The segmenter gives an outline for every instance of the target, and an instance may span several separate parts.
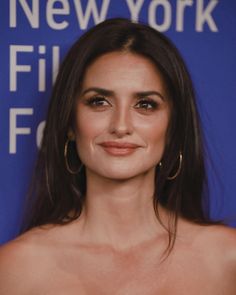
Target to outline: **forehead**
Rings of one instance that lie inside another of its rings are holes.
[[[94,86],[100,87],[102,86],[118,88],[118,87],[125,86],[136,87],[145,90],[142,88],[147,88],[146,90],[150,90],[150,88],[156,89],[164,91],[164,81],[162,76],[160,72],[156,66],[152,61],[145,57],[140,55],[128,52],[112,52],[103,55],[99,57],[86,69],[85,74],[83,79],[82,88]]]

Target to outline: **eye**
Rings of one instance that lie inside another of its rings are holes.
[[[136,103],[135,108],[140,109],[146,110],[146,111],[150,110],[154,110],[157,109],[158,105],[159,104],[155,101],[151,99],[142,99],[140,100],[139,100],[137,104]]]
[[[87,99],[86,101],[86,105],[97,108],[109,106],[111,105],[106,99],[106,98],[102,96],[98,96],[98,95]]]

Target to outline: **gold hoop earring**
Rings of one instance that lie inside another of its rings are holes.
[[[168,180],[174,180],[180,173],[182,167],[182,163],[183,157],[182,153],[180,151],[179,158],[179,166],[175,174],[172,176],[167,177]]]
[[[78,169],[73,171],[70,167],[67,159],[68,147],[68,145],[70,141],[70,139],[67,139],[65,144],[64,151],[65,164],[67,169],[70,174],[76,174],[80,172],[83,166],[83,165],[82,163]]]

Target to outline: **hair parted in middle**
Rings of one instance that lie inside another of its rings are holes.
[[[154,208],[158,219],[158,204],[160,204],[170,212],[171,220],[169,230],[169,247],[174,244],[178,215],[197,223],[206,224],[211,223],[203,208],[202,200],[205,176],[202,139],[193,86],[190,76],[183,60],[177,49],[169,39],[161,33],[144,24],[137,23],[121,18],[117,18],[104,21],[97,25],[84,34],[70,49],[61,66],[53,90],[48,112],[42,145],[39,154],[36,170],[35,180],[32,193],[36,199],[33,206],[32,215],[28,228],[48,223],[57,223],[62,224],[75,219],[81,214],[86,194],[86,177],[84,169],[74,176],[67,171],[64,156],[64,146],[67,141],[69,129],[73,129],[75,119],[76,101],[79,95],[86,69],[99,57],[109,52],[128,52],[140,55],[150,60],[156,67],[161,74],[167,90],[171,108],[171,114],[167,134],[166,144],[161,161],[161,170],[158,165],[156,169],[155,192],[153,199]],[[176,173],[180,164],[180,152],[182,156],[181,167],[177,176],[172,180],[168,178]],[[75,145],[69,149],[80,164]],[[74,212],[70,217],[68,212]]]

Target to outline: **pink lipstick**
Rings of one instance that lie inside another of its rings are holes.
[[[136,151],[136,150],[139,146],[133,143],[123,142],[108,141],[100,144],[106,152],[114,156],[124,156],[129,155]]]

